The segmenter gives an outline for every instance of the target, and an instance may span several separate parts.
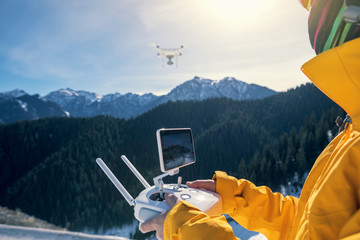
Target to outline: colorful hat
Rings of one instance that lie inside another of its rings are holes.
[[[309,10],[308,28],[311,45],[317,54],[337,46],[354,39],[360,37],[360,0],[300,0],[301,4],[307,9]]]

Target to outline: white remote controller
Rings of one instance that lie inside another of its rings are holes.
[[[163,191],[165,193],[170,193],[175,195],[179,200],[183,200],[191,204],[209,215],[215,215],[219,216],[221,213],[221,197],[216,193],[204,190],[189,188],[185,185],[181,185],[179,188],[177,184],[165,184]],[[141,222],[144,222],[157,215],[163,212],[170,210],[171,208],[167,203],[157,188],[154,186],[150,188],[143,190],[135,200],[134,216]]]
[[[221,198],[217,193],[205,190],[190,188],[185,185],[179,184],[165,184],[159,187],[155,186],[150,186],[137,171],[126,157],[123,155],[121,157],[124,161],[132,170],[137,172],[135,174],[145,187],[145,188],[135,200],[132,197],[118,180],[111,171],[101,159],[97,157],[96,161],[101,168],[108,177],[122,194],[129,204],[129,205],[134,206],[134,215],[137,220],[142,223],[161,213],[165,212],[171,209],[171,208],[165,200],[164,197],[166,193],[174,194],[178,199],[186,201],[209,215],[221,215],[222,205]],[[157,178],[161,180],[163,178]]]
[[[134,217],[142,223],[161,213],[165,212],[172,209],[164,199],[166,193],[174,194],[179,199],[185,201],[209,215],[221,215],[222,203],[221,198],[217,193],[205,190],[189,188],[185,185],[181,185],[181,177],[178,177],[178,184],[164,184],[162,179],[167,176],[171,176],[179,173],[179,168],[191,164],[195,163],[195,154],[191,128],[177,128],[175,129],[160,129],[156,131],[160,163],[161,170],[165,173],[153,178],[154,186],[150,186],[149,184],[125,156],[123,154],[121,158],[142,184],[145,188],[135,200],[133,198],[101,159],[97,157],[96,161],[101,168],[127,201],[130,206],[134,206]]]

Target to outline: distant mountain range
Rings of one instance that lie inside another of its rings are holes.
[[[69,116],[69,114],[65,111],[57,104],[53,102],[49,102],[44,100],[38,95],[29,95],[25,92],[21,90],[15,90],[13,91],[4,93],[0,93],[0,124],[5,124],[25,120],[29,120],[57,116]]]
[[[265,87],[254,84],[248,84],[231,77],[227,77],[218,81],[197,77],[196,77],[179,85],[173,89],[166,95],[158,96],[151,93],[140,95],[132,93],[121,94],[119,93],[103,95],[99,95],[95,93],[81,90],[77,91],[68,88],[51,92],[43,97],[37,95],[30,95],[22,90],[16,90],[0,93],[0,123],[5,124],[18,121],[42,118],[46,117],[59,116],[89,117],[99,115],[106,115],[128,119],[139,115],[163,103],[170,101],[174,101],[192,100],[199,101],[211,98],[218,98],[223,97],[238,100],[259,99],[276,94],[277,92]]]

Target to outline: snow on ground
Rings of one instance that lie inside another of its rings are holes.
[[[135,219],[131,224],[124,225],[121,227],[115,227],[110,229],[104,230],[101,228],[96,231],[96,232],[92,230],[88,229],[84,229],[82,232],[93,234],[103,235],[120,236],[125,237],[125,239],[129,238],[134,235],[138,227],[138,223]],[[267,240],[267,238],[262,234],[256,232],[250,231],[246,229],[233,220],[230,216],[226,215],[227,220],[233,229],[233,231],[236,237],[240,238],[242,240]],[[149,240],[156,240],[156,239],[155,235],[154,237],[149,237],[145,239]],[[1,234],[0,237],[1,239]]]
[[[139,224],[137,220],[135,220],[130,224],[126,224],[120,227],[114,227],[105,230],[103,227],[98,228],[96,231],[91,229],[86,228],[82,230],[81,231],[81,232],[89,234],[99,235],[116,236],[124,237],[125,239],[130,238],[136,233]]]
[[[0,239],[3,240],[46,240],[96,240],[129,240],[129,238],[120,237],[116,236],[108,236],[87,234],[78,232],[73,232],[61,230],[53,230],[41,228],[37,228],[16,226],[0,224]],[[229,222],[233,226],[235,235],[241,239],[256,240],[268,240],[265,236],[259,233],[250,232],[233,222]]]
[[[15,226],[0,224],[0,239],[5,240],[19,240],[17,239],[28,240],[57,240],[61,239],[62,240],[130,240],[127,238],[118,237],[112,236],[106,236],[92,235],[83,233],[66,231],[52,230],[40,228],[36,228]]]

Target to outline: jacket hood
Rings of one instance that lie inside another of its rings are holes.
[[[360,38],[356,39],[348,42],[337,47],[326,51],[313,58],[302,66],[302,70],[307,77],[325,94],[346,111],[351,117],[354,128],[360,128]]]

